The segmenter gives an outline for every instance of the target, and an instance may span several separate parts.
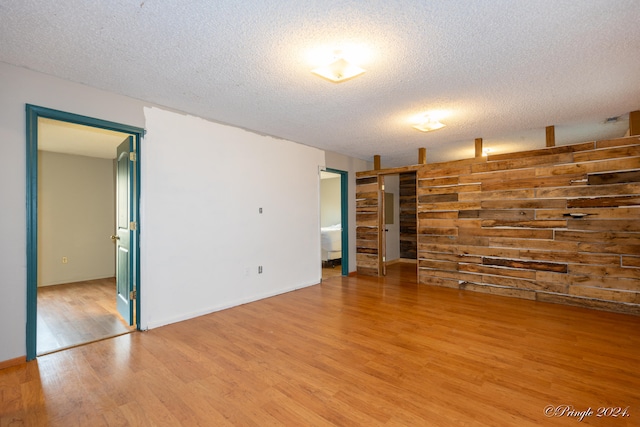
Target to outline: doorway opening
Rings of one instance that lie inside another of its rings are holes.
[[[320,192],[321,198],[320,202],[321,210],[320,214],[321,228],[321,248],[322,278],[326,279],[333,276],[349,275],[348,242],[348,172],[329,168],[320,172]]]
[[[386,275],[388,267],[398,263],[409,264],[414,264],[417,278],[417,225],[416,172],[406,172],[404,173],[379,175],[382,180],[381,209],[381,235],[382,275]]]
[[[32,105],[27,106],[27,361],[39,355],[126,333],[140,325],[139,231],[139,160],[140,143],[144,129]],[[116,256],[118,217],[124,202],[127,222],[127,253],[125,265]],[[123,187],[117,159],[117,147],[124,144],[127,148],[126,183]],[[118,312],[116,308],[122,279],[127,282],[127,310]]]

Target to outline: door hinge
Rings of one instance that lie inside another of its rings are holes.
[[[385,186],[383,183],[381,186],[381,190],[384,191],[385,190]]]
[[[130,300],[135,300],[137,296],[137,294],[136,290],[132,290],[131,292],[130,290],[130,296],[129,294]]]
[[[136,222],[130,222],[129,229],[132,230],[136,230],[137,228],[136,229],[137,225]]]
[[[136,160],[136,154],[135,152],[131,152],[129,153],[130,161],[131,161],[135,162]]]

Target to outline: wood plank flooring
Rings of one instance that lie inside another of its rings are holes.
[[[115,278],[107,278],[38,288],[37,327],[37,354],[45,354],[53,351],[126,333],[132,330],[124,321],[118,313],[116,308],[115,293]]]
[[[324,266],[322,268],[322,279],[325,280],[334,277],[343,275],[342,274],[342,268],[340,265],[334,266],[336,267]]]
[[[415,265],[390,265],[387,278],[334,277],[318,285],[153,330],[133,333],[40,357],[37,361],[0,371],[0,425],[97,426],[107,425],[300,426],[640,426],[640,317],[415,284]],[[545,408],[550,411],[567,404],[576,412],[590,409],[594,412],[580,420],[573,416],[546,417]],[[599,408],[628,407],[626,415],[596,417]]]

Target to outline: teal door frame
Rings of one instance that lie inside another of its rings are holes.
[[[139,252],[139,235],[140,231],[139,216],[140,182],[140,145],[145,129],[75,114],[33,105],[26,103],[26,201],[27,299],[26,346],[27,360],[33,360],[37,355],[37,287],[38,209],[38,118],[44,118],[100,128],[129,134],[134,137],[135,145],[135,160],[134,164],[136,179],[134,186],[135,192],[133,212],[136,223],[136,229],[133,236],[136,242],[131,244],[135,251],[134,274],[134,282],[136,289],[136,328],[140,329],[140,295],[141,297],[139,266],[140,261]]]
[[[341,240],[342,255],[341,262],[341,273],[344,277],[349,275],[349,257],[348,230],[348,173],[349,172],[331,168],[326,168],[325,171],[341,175],[340,176],[340,187],[341,209],[341,226],[342,224]]]

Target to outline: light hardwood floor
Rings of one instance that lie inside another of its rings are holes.
[[[387,278],[335,277],[315,286],[145,332],[138,332],[40,357],[37,361],[0,371],[0,425],[98,426],[102,425],[305,426],[549,426],[640,426],[640,317],[415,284],[415,265],[397,264],[389,267]],[[547,406],[571,405],[575,411],[593,410],[581,422],[571,416],[545,417]],[[626,416],[598,418],[598,407],[628,407]]]
[[[334,277],[343,275],[342,274],[342,268],[339,264],[334,267],[326,266],[323,265],[322,270],[322,279],[325,280]]]
[[[38,288],[37,315],[37,354],[43,354],[69,347],[126,333],[132,330],[124,321],[118,313],[116,308],[115,293],[115,278],[107,278]]]

